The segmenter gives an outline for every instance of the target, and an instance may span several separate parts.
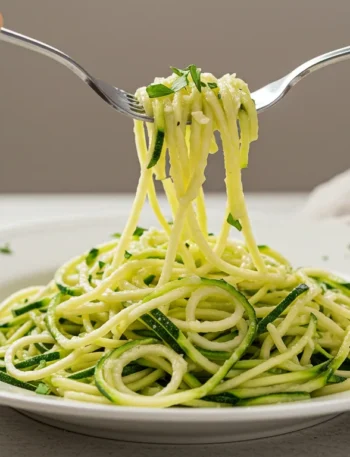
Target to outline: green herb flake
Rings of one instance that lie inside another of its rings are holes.
[[[0,246],[0,253],[2,254],[6,254],[8,255],[13,253],[12,249],[10,247],[9,243],[4,244],[6,245]]]
[[[186,242],[185,244],[186,248],[189,248],[190,246],[190,244]]]
[[[173,89],[168,87],[163,84],[150,84],[146,89],[147,93],[150,98],[156,98],[165,96],[170,95],[174,93]]]
[[[177,124],[177,126],[180,126],[180,121],[178,121]]]
[[[102,261],[98,261],[99,269],[101,270],[106,264],[106,263]]]
[[[187,68],[190,72],[190,74],[195,85],[199,92],[201,92],[202,88],[200,79],[201,73],[201,69],[197,67],[198,66],[191,64],[193,65],[189,65]]]
[[[90,273],[88,277],[88,281],[91,285],[92,278],[92,276]]]
[[[185,71],[172,66],[170,66],[170,68],[174,74],[179,75],[177,76],[181,76],[185,73],[187,72]]]
[[[39,384],[35,391],[38,394],[44,395],[48,395],[50,392],[50,388],[44,383],[39,383]]]
[[[175,92],[179,91],[188,85],[188,74],[186,73],[176,79],[172,85],[171,89]]]
[[[168,221],[168,225],[173,225],[173,221]]]
[[[148,286],[152,283],[155,278],[155,275],[150,275],[148,276],[144,279],[144,283]]]
[[[213,89],[218,88],[218,87],[217,83],[213,82],[215,83],[211,82],[208,82],[207,84],[209,88]]]
[[[217,97],[218,97],[219,101],[221,98],[221,93],[219,93]]]
[[[115,233],[111,235],[111,236],[115,238],[120,238],[122,234],[118,232]]]
[[[230,212],[227,218],[227,221],[230,225],[234,227],[239,231],[243,230],[242,229],[242,227],[238,219],[234,219],[231,213]]]
[[[209,235],[207,236],[215,236],[215,234],[211,232],[207,234]]]
[[[142,236],[145,231],[147,231],[147,229],[140,227],[137,226],[133,234],[133,236],[139,237]]]
[[[124,255],[125,259],[128,259],[132,257],[132,254],[126,250],[125,251]]]
[[[99,250],[96,248],[92,248],[88,254],[86,258],[86,264],[89,266],[91,266],[94,262],[99,253]]]

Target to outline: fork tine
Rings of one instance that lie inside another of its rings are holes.
[[[144,109],[142,105],[138,102],[137,101],[135,102],[130,101],[129,104],[129,105],[137,108],[141,108]]]
[[[135,98],[135,97],[130,94],[127,94],[126,99],[127,97],[128,103],[135,105],[142,106],[139,101],[139,100]]]
[[[129,93],[126,93],[126,97],[131,101],[138,101],[135,96]]]
[[[126,101],[128,105],[133,112],[136,112],[142,114],[146,114],[143,106],[142,106],[138,100],[129,94],[127,94],[126,99]]]
[[[146,114],[144,109],[142,105],[138,104],[132,104],[130,103],[125,99],[120,102],[120,104],[126,109],[128,109],[134,112],[136,112],[142,114]]]
[[[130,105],[130,107],[131,111],[141,114],[146,114],[144,109],[142,108],[140,108],[134,107]]]
[[[119,90],[121,96],[126,102],[129,106],[131,106],[142,109],[144,111],[143,107],[137,99],[133,95],[122,90]]]

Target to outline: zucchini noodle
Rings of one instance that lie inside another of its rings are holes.
[[[304,400],[350,389],[350,284],[326,271],[309,268],[295,270],[283,256],[268,246],[256,244],[246,207],[240,171],[247,166],[250,143],[258,137],[257,113],[246,84],[234,75],[226,75],[218,79],[192,65],[185,70],[174,69],[174,74],[168,78],[157,78],[154,84],[138,90],[136,96],[154,122],[146,125],[135,120],[134,130],[140,167],[140,178],[129,218],[122,233],[113,240],[95,247],[61,266],[48,285],[30,287],[15,293],[0,303],[0,381],[44,395],[54,395],[72,400],[139,407],[218,407],[247,406]],[[220,136],[224,158],[227,199],[220,232],[216,235],[208,232],[208,221],[203,188],[208,157],[218,151],[217,140]],[[161,227],[144,229],[138,226],[141,211],[147,199]],[[155,180],[161,181],[174,221],[167,221],[157,199]],[[229,238],[232,229],[243,233],[244,242]]]

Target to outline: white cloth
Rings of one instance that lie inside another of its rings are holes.
[[[313,218],[320,219],[338,218],[350,224],[350,169],[318,186],[311,192],[305,205],[302,210],[303,215]]]

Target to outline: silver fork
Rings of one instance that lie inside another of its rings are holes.
[[[133,118],[149,122],[153,122],[153,118],[147,116],[142,106],[132,94],[126,92],[92,76],[80,65],[69,56],[61,51],[47,44],[2,27],[2,17],[0,13],[0,40],[8,42],[42,54],[55,60],[68,68],[74,73],[92,89],[106,102],[119,112]],[[259,89],[251,94],[259,113],[272,106],[282,99],[293,86],[306,76],[315,71],[326,66],[350,58],[350,46],[346,47],[323,54],[308,61],[299,66],[285,76]]]
[[[44,55],[58,62],[68,68],[100,96],[108,104],[121,113],[143,121],[153,122],[153,119],[147,116],[143,107],[133,95],[111,85],[90,75],[84,68],[69,56],[63,52],[45,43],[2,27],[3,19],[0,12],[0,40],[17,45]]]

